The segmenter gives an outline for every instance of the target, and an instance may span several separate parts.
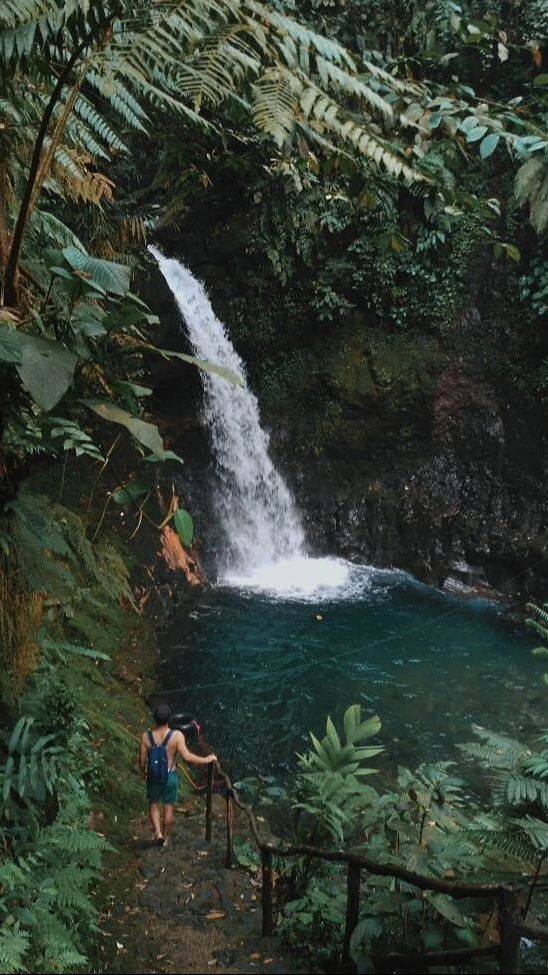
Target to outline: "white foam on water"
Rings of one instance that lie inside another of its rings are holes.
[[[359,598],[371,587],[373,573],[377,572],[370,566],[356,565],[340,558],[311,558],[304,556],[290,557],[243,573],[225,572],[220,579],[220,585],[247,593],[263,595],[276,600],[290,601],[315,602]]]

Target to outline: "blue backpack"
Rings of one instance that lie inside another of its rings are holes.
[[[147,732],[151,746],[148,752],[147,769],[147,781],[151,782],[166,783],[168,778],[169,768],[169,760],[166,746],[173,734],[173,730],[169,731],[160,745],[156,743],[150,729]]]

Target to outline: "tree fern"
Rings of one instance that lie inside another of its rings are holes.
[[[367,57],[360,66],[341,45],[256,0],[209,0],[140,2],[72,0],[61,6],[53,0],[5,0],[0,16],[0,61],[12,96],[22,102],[26,97],[41,125],[34,141],[32,129],[27,132],[26,152],[11,156],[14,171],[30,164],[27,185],[17,217],[6,276],[8,298],[13,293],[23,235],[35,198],[50,175],[50,163],[55,160],[55,180],[73,198],[98,203],[110,197],[109,183],[92,170],[93,162],[127,150],[114,119],[141,132],[149,128],[147,104],[182,114],[191,124],[209,128],[213,123],[202,114],[202,106],[218,107],[236,95],[244,107],[251,89],[250,114],[258,128],[282,146],[296,134],[330,147],[346,144],[348,152],[360,153],[404,180],[425,179],[376,127],[375,118],[393,121],[394,112],[388,96],[417,97],[418,85],[395,79]],[[99,107],[99,99],[106,104],[106,115]],[[83,159],[82,146],[90,158]]]

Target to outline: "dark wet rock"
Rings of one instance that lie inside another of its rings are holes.
[[[217,887],[210,881],[209,883],[203,883],[196,885],[193,891],[194,895],[194,899],[189,904],[190,909],[199,913],[207,913],[217,911],[221,908]]]
[[[416,418],[416,438],[400,445],[393,438],[385,450],[377,443],[349,453],[331,452],[299,459],[292,452],[289,429],[276,429],[272,435],[272,450],[283,473],[293,489],[304,520],[309,547],[315,554],[339,555],[361,563],[404,569],[431,585],[452,587],[452,578],[491,597],[495,590],[515,600],[541,599],[548,590],[548,500],[544,487],[548,461],[544,462],[542,416],[538,413],[519,415],[518,409],[507,410],[487,383],[477,385],[450,372],[429,403],[429,411],[422,419]],[[195,416],[191,443],[200,444],[187,467],[168,474],[192,509],[205,570],[212,575],[221,538],[214,511],[212,465],[207,438]],[[369,423],[371,411],[382,407],[364,404],[362,422]],[[188,614],[192,596],[182,597]],[[387,436],[388,419],[378,436]],[[458,390],[452,394],[446,387],[452,383]],[[465,579],[460,566],[466,563]]]
[[[231,877],[222,876],[217,880],[216,885],[220,908],[228,913],[233,913],[235,905],[235,900],[240,898],[241,885],[241,881],[237,881]]]
[[[166,916],[166,897],[159,891],[157,887],[148,886],[139,894],[139,903],[141,907],[146,908],[154,912],[160,916]]]
[[[238,953],[234,950],[229,950],[223,949],[221,950],[217,950],[213,952],[213,957],[216,961],[220,969],[221,968],[225,968],[235,965],[238,955]]]
[[[150,879],[156,876],[160,867],[156,864],[151,862],[145,861],[140,864],[140,871],[146,879]]]

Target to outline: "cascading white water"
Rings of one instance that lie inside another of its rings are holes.
[[[219,477],[217,505],[220,523],[226,538],[227,551],[220,568],[222,573],[246,574],[284,559],[304,557],[304,534],[299,515],[289,489],[269,456],[267,435],[261,426],[257,399],[247,386],[239,387],[216,375],[202,372],[205,395],[205,418],[210,429]],[[165,258],[157,248],[150,247],[172,292],[186,325],[190,341],[197,357],[227,368],[245,378],[244,364],[233,347],[222,324],[214,313],[204,287],[179,260]]]

